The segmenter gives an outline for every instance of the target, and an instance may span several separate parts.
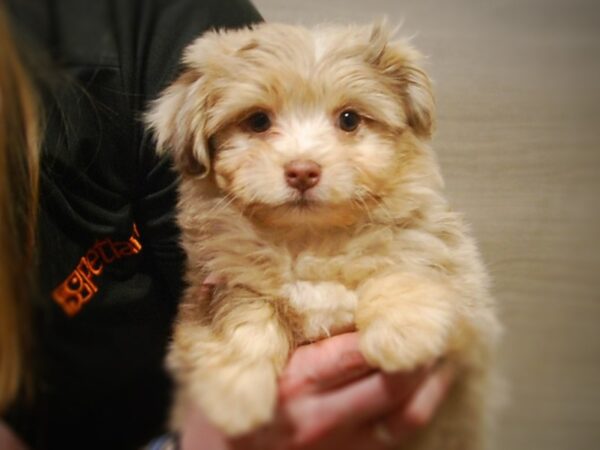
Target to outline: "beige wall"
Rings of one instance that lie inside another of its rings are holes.
[[[495,291],[507,330],[502,353],[502,366],[511,384],[511,403],[503,415],[496,447],[500,450],[571,450],[600,448],[600,149],[600,1],[589,0],[487,0],[365,0],[258,0],[254,1],[267,20],[310,24],[323,21],[360,22],[387,15],[393,24],[404,20],[403,35],[416,33],[415,44],[430,57],[429,68],[437,87],[440,126],[434,142],[446,177],[449,197],[471,222],[495,281]]]

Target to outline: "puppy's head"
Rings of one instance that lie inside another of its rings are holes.
[[[159,151],[171,151],[184,180],[207,177],[244,212],[255,219],[278,224],[348,224],[364,214],[397,188],[411,162],[422,150],[421,142],[430,138],[434,122],[434,102],[428,77],[419,66],[420,55],[404,42],[389,42],[390,34],[385,26],[355,27],[323,27],[312,30],[291,26],[264,24],[253,29],[207,33],[188,48],[184,57],[185,70],[179,79],[162,93],[147,115],[147,121],[155,134]]]

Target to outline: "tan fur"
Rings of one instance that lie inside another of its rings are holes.
[[[445,355],[461,368],[460,382],[436,421],[414,444],[414,448],[480,449],[491,354],[499,331],[485,271],[468,229],[444,199],[438,165],[426,142],[434,127],[434,102],[429,79],[419,64],[420,55],[405,42],[391,41],[386,26],[323,26],[316,29],[270,24],[247,30],[208,33],[186,49],[184,74],[157,100],[147,117],[161,150],[172,152],[181,177],[179,218],[188,259],[187,290],[175,330],[168,363],[179,385],[178,406],[190,401],[198,403],[213,422],[232,435],[244,433],[270,420],[276,399],[276,378],[296,345],[356,327],[360,334],[360,348],[370,363],[387,371],[409,370]],[[298,158],[318,162],[323,172],[319,184],[305,193],[310,206],[298,203],[300,194],[285,184],[283,165]],[[268,112],[273,126],[263,134],[248,130],[244,120],[255,111]],[[201,304],[198,291],[207,273],[227,280],[210,299]],[[347,133],[338,127],[337,116],[349,107],[364,118],[356,131]]]

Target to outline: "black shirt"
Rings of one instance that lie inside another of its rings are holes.
[[[41,158],[41,191],[39,229],[39,294],[36,298],[36,390],[34,404],[17,407],[5,418],[33,448],[54,449],[136,448],[163,430],[168,409],[169,383],[162,367],[171,324],[181,289],[182,254],[178,244],[178,232],[173,219],[177,181],[168,161],[156,158],[151,140],[144,133],[140,118],[147,105],[175,75],[182,49],[208,28],[237,27],[261,20],[253,6],[244,0],[10,0],[8,8],[22,34],[32,40],[33,46],[47,55],[51,65],[35,64],[32,69],[40,80],[46,112],[45,140]]]

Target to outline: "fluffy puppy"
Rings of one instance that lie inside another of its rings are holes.
[[[488,288],[487,277],[474,243],[459,215],[450,209],[442,193],[442,181],[436,160],[427,143],[434,127],[434,100],[428,76],[419,65],[420,55],[405,42],[392,41],[386,26],[324,26],[311,30],[294,26],[267,24],[250,29],[209,32],[194,42],[185,52],[183,73],[152,106],[146,120],[156,136],[158,151],[171,153],[181,177],[178,217],[187,258],[187,288],[176,325],[168,363],[178,385],[177,405],[195,401],[215,424],[231,435],[245,433],[272,419],[277,395],[277,378],[295,346],[354,328],[360,333],[360,348],[369,363],[388,372],[410,370],[443,356],[455,362],[461,370],[457,386],[433,425],[414,444],[414,448],[470,450],[480,448],[490,356],[499,330]],[[200,302],[203,280],[209,274],[226,281],[210,297]]]

